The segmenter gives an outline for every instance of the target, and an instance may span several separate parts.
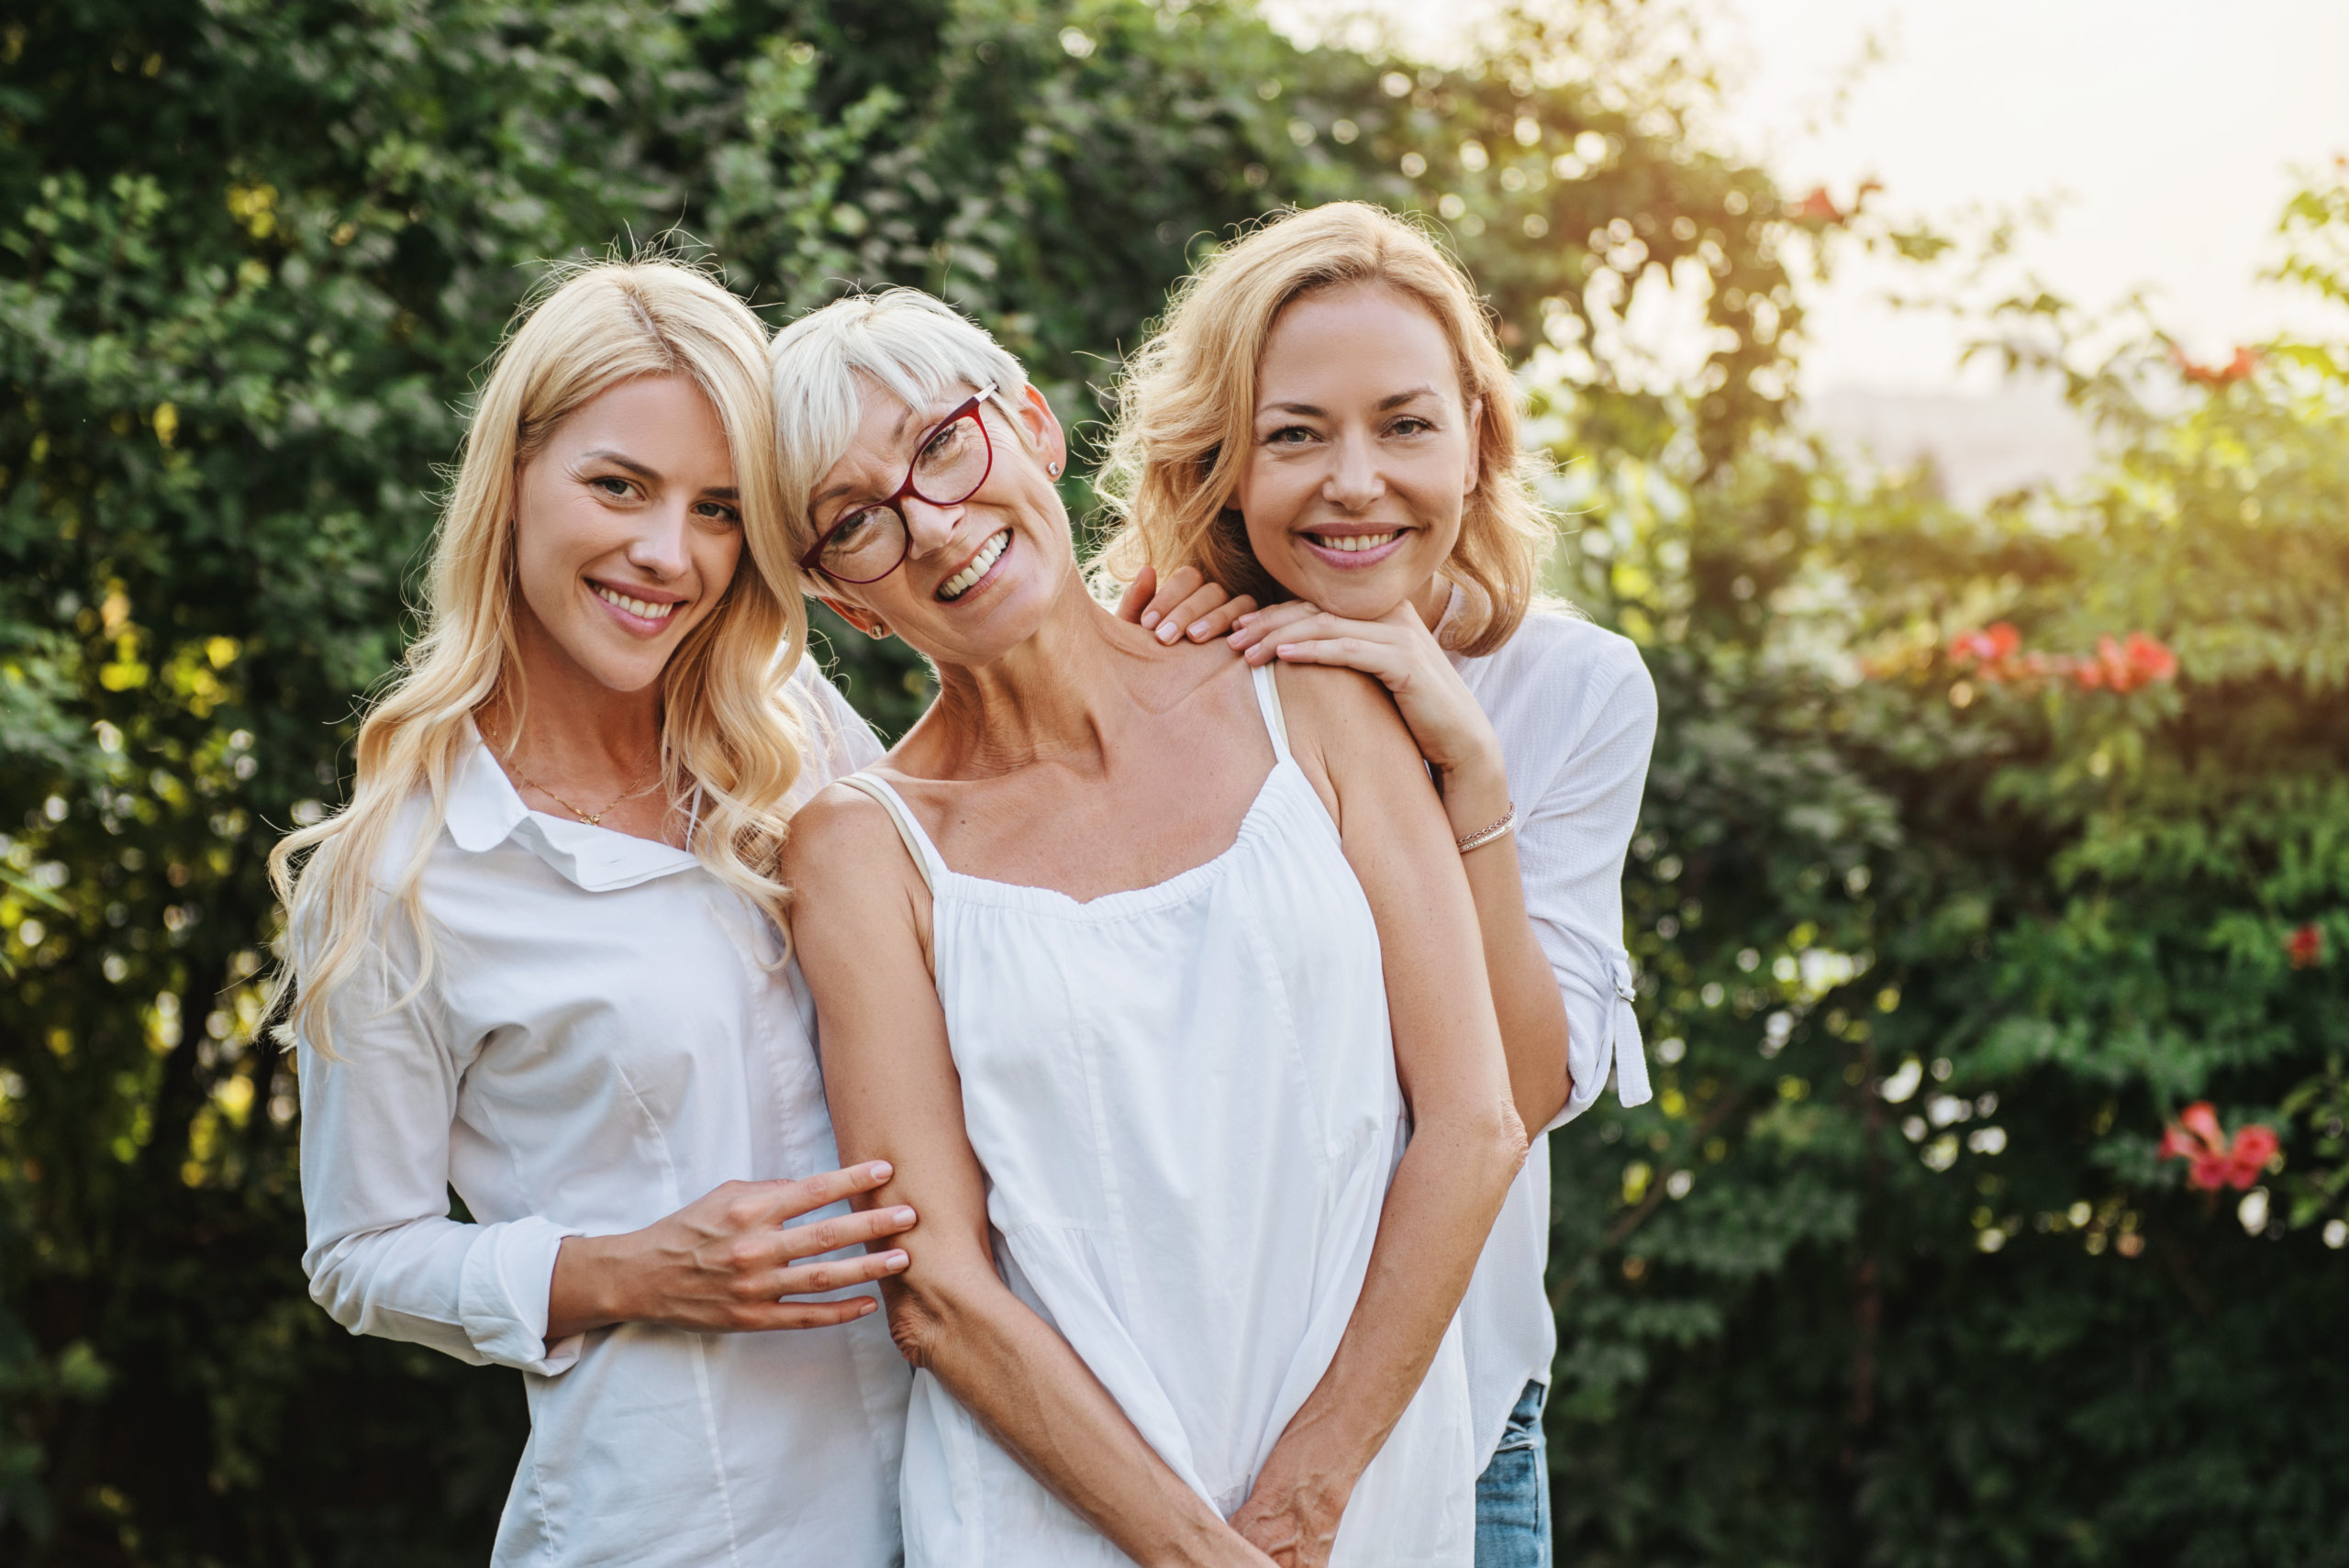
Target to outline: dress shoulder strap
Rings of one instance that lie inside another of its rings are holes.
[[[899,795],[884,780],[869,773],[856,773],[836,781],[873,799],[885,809],[934,899],[941,874],[946,870],[942,859]]]
[[[1256,695],[1278,761],[1289,761],[1291,755],[1284,712],[1275,677],[1275,662],[1269,661],[1252,671]]]

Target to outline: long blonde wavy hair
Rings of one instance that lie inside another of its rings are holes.
[[[278,1000],[290,1003],[291,1032],[332,1056],[328,1002],[371,952],[381,958],[387,902],[402,906],[422,955],[406,995],[423,988],[433,954],[420,893],[421,875],[445,820],[449,788],[475,711],[497,700],[519,716],[527,698],[514,624],[516,520],[519,473],[564,418],[607,390],[640,376],[685,375],[709,398],[729,442],[748,552],[717,606],[679,645],[662,675],[662,767],[671,800],[701,791],[694,850],[713,873],[763,907],[779,914],[785,892],[774,874],[788,820],[787,795],[801,769],[807,734],[783,687],[805,646],[807,623],[781,522],[763,328],[742,303],[709,276],[677,261],[642,260],[580,265],[519,315],[479,396],[431,550],[422,632],[359,728],[353,795],[342,810],[283,840],[271,855],[272,880],[289,917]],[[381,863],[398,848],[394,827],[420,795],[426,811],[395,870]]]
[[[1117,386],[1115,420],[1104,468],[1094,483],[1117,522],[1097,560],[1097,575],[1109,583],[1130,581],[1145,564],[1163,572],[1191,564],[1233,593],[1288,597],[1258,562],[1232,498],[1251,440],[1261,359],[1275,319],[1286,306],[1308,293],[1349,284],[1375,283],[1422,306],[1443,329],[1454,353],[1464,403],[1481,403],[1478,480],[1464,502],[1460,535],[1442,573],[1467,591],[1461,613],[1444,631],[1447,644],[1469,656],[1490,653],[1512,637],[1532,602],[1551,530],[1533,491],[1529,460],[1520,449],[1520,395],[1487,316],[1464,271],[1419,229],[1382,207],[1341,201],[1277,217],[1221,249],[1177,287],[1161,321],[1129,362]]]

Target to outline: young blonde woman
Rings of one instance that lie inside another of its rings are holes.
[[[908,1381],[871,1289],[906,1260],[885,1241],[914,1223],[901,1204],[850,1212],[842,1201],[888,1179],[885,1165],[839,1170],[801,989],[781,951],[776,858],[794,804],[879,750],[802,654],[805,627],[778,517],[763,331],[740,302],[693,270],[659,263],[594,265],[571,276],[520,323],[484,385],[433,553],[426,632],[362,728],[349,807],[281,845],[273,865],[288,907],[311,1293],[345,1327],[524,1372],[532,1431],[496,1534],[495,1564],[895,1564],[896,1472]]]
[[[1458,851],[1395,708],[1375,684],[1341,671],[1250,669],[1219,647],[1162,641],[1105,611],[1086,591],[1054,484],[1066,456],[1060,426],[1013,359],[941,303],[904,291],[831,305],[778,333],[774,352],[787,509],[812,585],[865,631],[901,637],[937,665],[941,696],[887,759],[809,804],[785,852],[795,941],[817,1001],[827,1087],[843,1149],[896,1172],[867,1201],[918,1207],[909,1267],[886,1284],[893,1328],[917,1374],[901,1492],[910,1568],[1141,1563],[1465,1568],[1473,1552],[1474,1438],[1453,1312],[1523,1151]]]
[[[1656,722],[1653,685],[1632,644],[1569,612],[1534,603],[1537,567],[1548,534],[1521,467],[1517,391],[1470,283],[1420,232],[1376,207],[1338,203],[1276,220],[1225,248],[1183,286],[1124,378],[1106,484],[1124,519],[1104,559],[1112,575],[1188,568],[1274,606],[1241,616],[1230,640],[1250,662],[1352,667],[1383,682],[1439,780],[1449,824],[1464,851],[1520,1117],[1545,1132],[1587,1108],[1613,1073],[1624,1104],[1649,1097],[1621,932],[1620,879]],[[1540,1422],[1556,1339],[1543,1284],[1550,1207],[1547,1148],[1538,1137],[1485,1250],[1461,1310],[1479,1443],[1477,1568],[1520,1568],[1550,1562],[1548,1484]]]

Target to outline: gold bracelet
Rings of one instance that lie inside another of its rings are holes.
[[[1487,826],[1455,840],[1457,849],[1464,855],[1497,840],[1514,830],[1517,824],[1517,817],[1512,802],[1510,808],[1503,817]]]

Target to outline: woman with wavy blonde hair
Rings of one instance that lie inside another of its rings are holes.
[[[499,1527],[494,1562],[679,1564],[755,1560],[881,1565],[896,1561],[896,1470],[907,1382],[871,1294],[903,1252],[818,1256],[907,1229],[910,1210],[836,1207],[888,1178],[885,1165],[840,1172],[800,988],[779,936],[778,858],[796,803],[879,750],[803,654],[806,622],[783,540],[763,329],[742,303],[697,270],[661,260],[577,268],[520,320],[483,387],[432,554],[424,633],[362,727],[350,806],[283,842],[272,864],[288,915],[288,983],[302,1092],[302,1165],[312,1296],[343,1326],[524,1372],[533,1430]]]
[[[1241,616],[1230,640],[1250,662],[1350,666],[1384,683],[1438,779],[1473,894],[1520,1118],[1529,1129],[1551,1129],[1593,1104],[1612,1071],[1626,1105],[1649,1095],[1621,933],[1620,870],[1639,806],[1656,719],[1653,685],[1631,643],[1535,595],[1547,529],[1520,450],[1518,389],[1466,272],[1418,228],[1381,208],[1343,202],[1276,218],[1223,248],[1181,287],[1121,383],[1105,489],[1121,520],[1103,556],[1109,577],[1190,568],[1273,606]],[[1480,1568],[1523,1568],[1550,1562],[1547,1473],[1540,1426],[1556,1338],[1543,1283],[1550,1208],[1546,1140],[1538,1139],[1494,1227],[1460,1310],[1479,1451],[1475,1560]]]

